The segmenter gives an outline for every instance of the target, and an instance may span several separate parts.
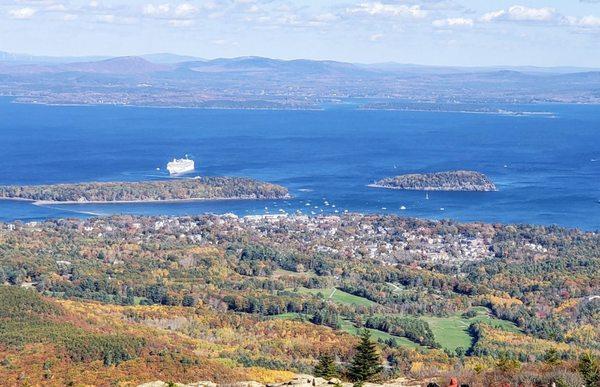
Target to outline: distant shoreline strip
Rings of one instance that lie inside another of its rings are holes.
[[[21,201],[30,203],[37,206],[46,206],[62,204],[70,205],[77,204],[124,204],[147,203],[178,203],[191,202],[214,201],[233,201],[237,200],[246,201],[284,200],[288,200],[292,198],[291,194],[283,197],[273,198],[242,197],[228,197],[206,198],[174,199],[169,199],[127,200],[103,201],[63,201],[41,200],[14,197],[0,197],[0,200],[7,201]]]

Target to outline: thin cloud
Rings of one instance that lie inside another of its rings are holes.
[[[503,9],[486,13],[482,16],[481,20],[486,22],[501,21],[521,21],[525,22],[529,21],[536,22],[547,22],[555,20],[560,16],[554,8],[545,7],[541,8],[532,8],[519,5],[514,5],[505,10]]]
[[[169,14],[171,8],[170,4],[162,4],[156,5],[152,4],[148,4],[143,7],[143,14],[147,16],[161,16]]]
[[[465,18],[460,17],[456,18],[437,19],[432,22],[433,26],[438,27],[470,27],[474,25],[474,20],[470,18]]]
[[[379,2],[366,2],[358,4],[358,5],[347,10],[351,14],[361,14],[373,16],[406,16],[416,18],[423,18],[427,16],[427,11],[423,10],[420,5],[414,5],[410,6],[406,5],[390,4]]]
[[[37,12],[37,10],[33,8],[29,7],[25,7],[23,8],[13,9],[8,12],[10,17],[14,19],[18,19],[23,20],[32,18]]]
[[[174,13],[176,17],[184,18],[192,16],[196,13],[198,12],[198,8],[194,5],[190,3],[182,3],[176,7]]]
[[[106,24],[110,24],[129,25],[137,23],[139,20],[133,17],[125,16],[125,17],[113,14],[100,14],[95,16],[94,16],[93,20],[98,23]]]
[[[168,24],[173,27],[179,28],[188,27],[192,26],[194,23],[194,21],[189,19],[182,20],[180,19],[172,19],[168,21]]]
[[[600,18],[592,15],[588,15],[580,18],[574,17],[567,17],[567,23],[573,26],[587,28],[600,28]]]
[[[578,21],[578,25],[582,26],[593,27],[600,27],[600,17],[590,15],[588,16],[583,17]]]

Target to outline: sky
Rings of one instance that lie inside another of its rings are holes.
[[[0,51],[55,56],[78,56],[101,55],[119,56],[166,52],[205,58],[248,56],[262,56],[285,59],[303,58],[336,60],[361,63],[393,62],[438,65],[482,66],[499,65],[564,66],[600,67],[600,0],[327,0],[128,0],[0,0]]]

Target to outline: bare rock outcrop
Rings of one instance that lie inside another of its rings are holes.
[[[221,384],[205,381],[195,383],[185,384],[174,383],[178,387],[335,387],[352,387],[353,383],[344,382],[336,378],[328,379],[302,374],[297,374],[293,379],[284,382],[263,384],[255,381],[248,381],[233,383]],[[421,387],[421,384],[404,378],[399,378],[382,384],[370,383],[365,383],[363,387]],[[138,385],[138,387],[168,387],[170,384],[160,381],[155,381]]]

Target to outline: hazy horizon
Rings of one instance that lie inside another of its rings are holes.
[[[97,61],[131,57],[132,58],[143,58],[153,63],[152,57],[169,56],[173,57],[174,59],[181,58],[181,61],[173,61],[172,64],[195,60],[208,61],[224,59],[229,60],[244,58],[258,58],[282,61],[293,61],[300,60],[315,61],[336,62],[367,66],[383,66],[387,65],[427,67],[452,68],[521,68],[559,69],[561,68],[586,69],[593,70],[600,69],[600,65],[595,66],[561,65],[551,65],[547,66],[524,64],[518,64],[514,65],[501,63],[485,65],[467,64],[438,64],[407,62],[388,61],[370,62],[352,62],[328,58],[286,57],[279,57],[255,55],[201,57],[190,54],[171,52],[153,52],[133,53],[118,55],[103,54],[93,55],[49,55],[27,52],[12,52],[0,49],[0,54],[7,54],[13,56],[15,61],[24,61],[27,57],[32,63],[37,60],[50,59],[56,60],[56,63],[64,63],[60,60],[93,61]],[[168,63],[159,60],[155,63]],[[0,56],[0,62],[4,61]]]

